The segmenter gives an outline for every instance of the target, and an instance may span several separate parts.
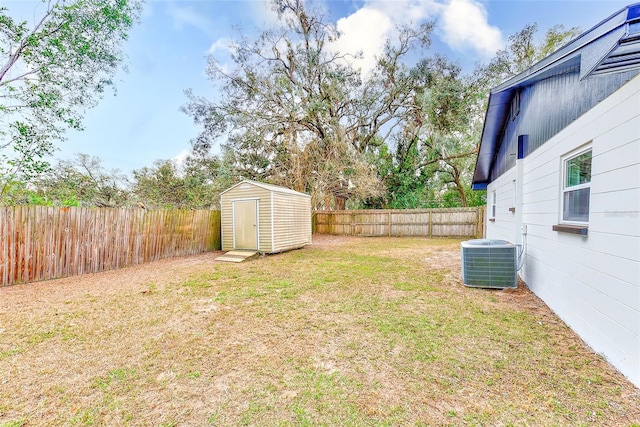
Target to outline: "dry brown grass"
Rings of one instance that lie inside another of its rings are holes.
[[[158,262],[111,272],[0,289],[0,426],[101,425],[354,425],[491,425],[628,426],[640,424],[640,391],[584,345],[580,339],[523,285],[516,290],[494,291],[464,288],[459,275],[459,240],[356,238],[314,236],[314,245],[299,251],[264,257],[240,265],[215,262],[216,253]]]

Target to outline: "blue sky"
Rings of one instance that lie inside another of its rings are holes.
[[[178,110],[186,102],[185,89],[192,88],[195,94],[215,97],[215,93],[205,76],[206,58],[210,52],[221,53],[235,35],[234,26],[241,26],[246,34],[251,34],[275,20],[267,2],[255,0],[147,0],[140,24],[133,31],[125,49],[129,58],[129,71],[117,74],[117,96],[108,92],[98,106],[86,113],[83,132],[69,132],[67,141],[61,142],[57,158],[70,159],[78,152],[100,157],[106,169],[118,169],[125,173],[153,164],[155,160],[178,158],[188,152],[190,140],[199,132],[190,118]],[[567,28],[576,26],[585,31],[633,1],[608,1],[466,0],[316,0],[314,4],[325,8],[345,35],[341,48],[360,47],[367,58],[372,58],[380,47],[380,41],[391,34],[395,23],[436,20],[431,53],[442,53],[457,61],[470,73],[475,63],[488,61],[498,49],[504,46],[509,35],[520,30],[528,23],[538,23],[540,37],[551,26],[562,23]],[[42,7],[40,2],[28,0],[0,0],[0,5],[8,8],[10,13],[33,18],[35,8]]]

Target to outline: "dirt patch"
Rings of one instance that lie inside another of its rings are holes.
[[[354,244],[361,241],[365,237],[360,237],[339,235],[317,234],[313,234],[312,239],[312,243],[309,247],[324,249],[330,249],[334,247],[349,244]]]
[[[222,255],[221,250],[192,256],[160,260],[144,264],[128,267],[122,269],[52,280],[17,285],[1,288],[0,313],[5,310],[13,309],[17,306],[25,308],[38,308],[44,305],[68,300],[87,293],[97,296],[133,291],[143,291],[148,288],[148,284],[158,282],[167,283],[190,274],[209,270],[216,257]]]

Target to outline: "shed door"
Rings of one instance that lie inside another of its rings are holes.
[[[258,234],[257,211],[257,200],[233,201],[234,229],[234,249],[245,249],[258,250]]]

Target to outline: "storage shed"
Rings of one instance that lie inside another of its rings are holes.
[[[221,193],[221,217],[222,251],[239,250],[252,250],[264,253],[275,253],[302,247],[311,243],[312,236],[311,213],[311,199],[309,195],[283,187],[253,181],[245,180],[233,186]]]

